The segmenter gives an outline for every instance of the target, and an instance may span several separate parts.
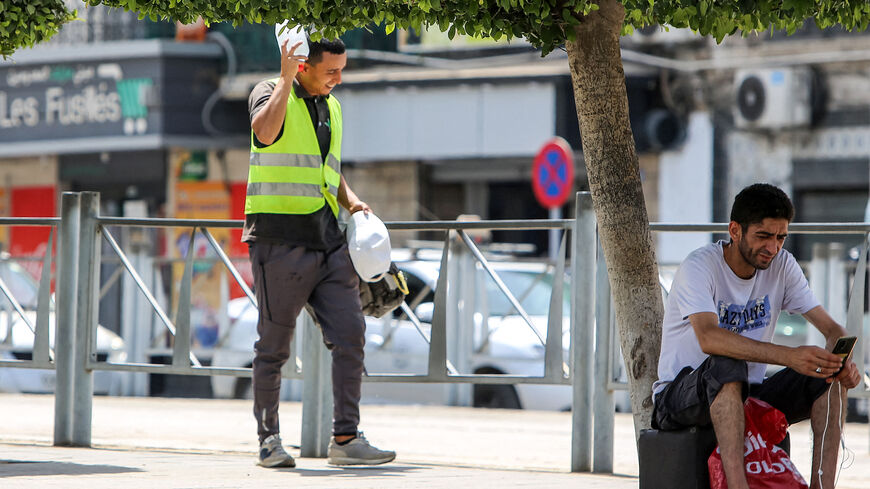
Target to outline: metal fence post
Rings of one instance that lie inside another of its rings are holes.
[[[609,389],[610,379],[608,375],[613,350],[610,340],[611,293],[605,260],[599,242],[598,251],[596,285],[594,377],[593,390],[594,415],[593,446],[593,472],[613,473],[614,396],[613,391]]]
[[[59,249],[60,258],[56,283],[57,289],[57,301],[55,359],[56,380],[55,395],[54,445],[60,446],[72,444],[73,412],[73,371],[75,359],[76,305],[78,270],[80,193],[64,192],[62,198]]]
[[[573,230],[572,275],[571,279],[572,289],[571,343],[573,400],[572,407],[572,439],[571,472],[589,472],[592,467],[592,426],[593,412],[592,408],[593,358],[593,339],[592,330],[594,323],[595,286],[596,224],[590,192],[578,192],[576,196],[575,219]]]
[[[827,281],[829,302],[826,309],[833,319],[841,324],[845,324],[847,312],[848,294],[847,286],[848,282],[845,260],[846,251],[844,243],[839,242],[828,243],[828,268],[827,266],[828,277]]]
[[[473,348],[475,300],[475,286],[476,264],[470,252],[461,241],[457,239],[451,243],[451,257],[449,275],[448,298],[447,302],[449,306],[447,328],[447,358],[451,360],[457,371],[461,373],[471,373],[471,357]],[[473,402],[473,385],[463,383],[450,383],[449,387],[448,404],[452,406],[471,406]],[[484,335],[487,327],[485,318],[483,323]]]
[[[145,363],[149,361],[146,354],[151,338],[152,324],[154,315],[147,301],[138,289],[132,277],[125,273],[121,281],[122,298],[121,329],[128,360],[137,363]],[[152,257],[148,255],[141,244],[129,258],[135,269],[142,271],[142,280],[150,290],[157,291],[156,273]],[[129,396],[147,396],[149,389],[149,375],[142,373],[126,372],[122,391],[122,395]],[[122,269],[124,265],[116,265]]]
[[[35,333],[32,359],[34,363],[53,368],[51,362],[53,355],[50,344],[49,319],[51,298],[50,293],[53,243],[57,240],[57,229],[52,229],[49,235],[46,248],[46,252],[42,260],[42,268],[39,281],[37,303],[37,314],[35,324]]]
[[[93,372],[86,367],[91,355],[96,355],[95,342],[99,293],[99,271],[100,255],[98,223],[100,200],[98,192],[81,192],[78,280],[77,286],[78,300],[76,313],[75,348],[76,352],[73,370],[74,385],[72,446],[91,446],[91,432],[93,389]]]
[[[185,258],[184,272],[179,289],[175,321],[175,332],[173,340],[173,346],[172,365],[178,367],[186,367],[190,365],[191,357],[191,305],[193,270],[193,266],[195,255],[195,239],[198,228],[194,228],[189,237],[187,254]]]
[[[430,348],[428,360],[428,374],[430,378],[447,381],[447,362],[447,325],[450,317],[448,309],[452,306],[448,306],[448,279],[450,275],[449,269],[450,241],[451,234],[448,230],[445,238],[435,292],[433,316],[430,333]]]
[[[828,246],[824,243],[814,243],[812,247],[812,257],[809,266],[809,280],[810,288],[814,291],[817,298],[826,309],[830,306],[828,291]],[[825,340],[822,334],[815,327],[808,327],[806,334],[807,344],[819,346],[824,346]]]
[[[331,356],[324,346],[321,332],[312,319],[307,313],[303,312],[297,321],[297,333],[302,325],[303,357],[303,375],[301,457],[323,458],[327,456],[328,443],[331,435],[333,407],[333,400],[331,374]]]

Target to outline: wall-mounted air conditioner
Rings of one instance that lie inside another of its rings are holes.
[[[806,127],[812,122],[812,71],[804,66],[784,68],[752,69],[735,71],[734,80],[735,100],[734,113],[735,123],[738,128],[780,129]]]

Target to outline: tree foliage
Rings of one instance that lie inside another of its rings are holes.
[[[68,11],[62,0],[0,0],[0,55],[5,57],[11,54],[19,47],[29,47],[48,39],[58,32],[61,25],[75,18],[75,12]]]
[[[386,25],[388,33],[397,27],[402,29],[436,26],[450,35],[463,34],[498,39],[524,37],[546,54],[574,37],[572,26],[580,23],[585,15],[598,8],[594,0],[98,0],[85,0],[88,5],[105,5],[139,12],[140,18],[169,19],[190,23],[201,15],[207,23],[227,21],[237,25],[243,22],[274,24],[289,18],[300,24],[317,26],[322,36],[335,37],[347,30],[375,23]],[[655,24],[690,28],[704,35],[711,35],[719,41],[736,32],[748,33],[776,29],[792,33],[808,19],[813,19],[821,29],[839,24],[850,30],[865,30],[870,22],[870,2],[860,0],[622,0],[625,10],[625,30]],[[17,47],[30,46],[52,36],[61,24],[73,19],[74,15],[66,10],[63,0],[3,0],[0,4],[0,48],[5,55]]]

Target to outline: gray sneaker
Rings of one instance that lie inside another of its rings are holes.
[[[394,451],[380,450],[373,446],[367,441],[362,432],[359,432],[356,438],[344,445],[338,445],[332,437],[328,447],[328,464],[333,465],[376,465],[386,463],[394,460],[396,455]]]
[[[280,436],[276,434],[270,436],[263,441],[260,445],[258,460],[258,465],[271,468],[276,467],[295,467],[295,461],[292,456],[287,453],[283,447],[281,441]]]

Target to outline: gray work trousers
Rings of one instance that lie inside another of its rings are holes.
[[[314,308],[324,339],[332,353],[332,378],[334,402],[333,435],[357,434],[359,419],[359,404],[364,363],[365,322],[361,309],[358,278],[345,245],[331,251],[310,250],[305,247],[256,242],[249,245],[256,296],[259,304],[258,339],[254,344],[253,379],[254,414],[257,421],[259,441],[279,432],[278,409],[282,367],[289,357],[289,346],[295,327],[296,319],[307,302]]]

